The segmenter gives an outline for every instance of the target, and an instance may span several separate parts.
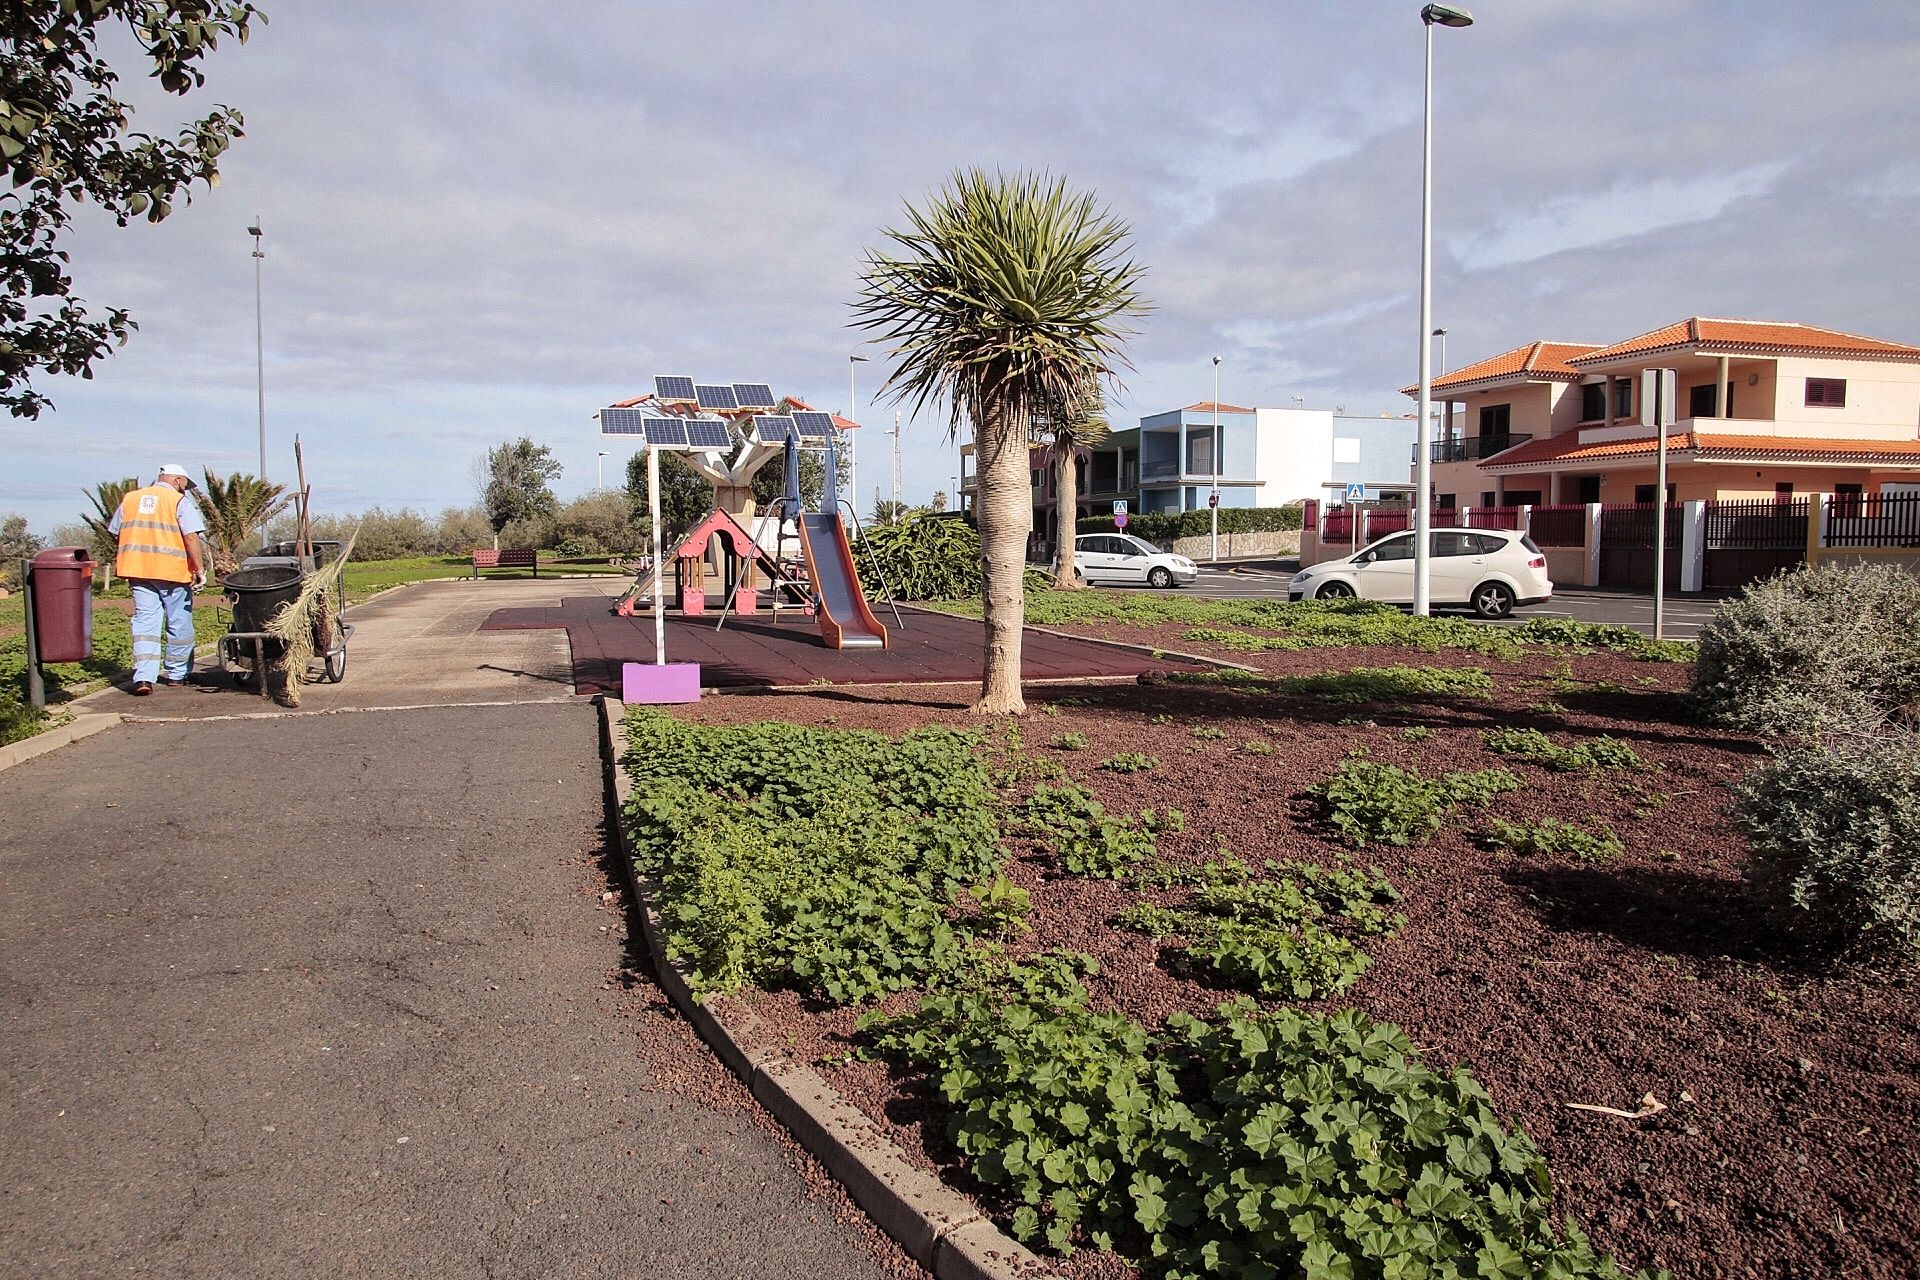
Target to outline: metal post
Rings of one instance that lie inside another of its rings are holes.
[[[1664,625],[1667,495],[1667,420],[1671,414],[1671,406],[1663,404],[1658,414],[1657,439],[1655,548],[1656,560],[1654,571],[1654,639],[1664,640]]]
[[[264,402],[264,359],[262,293],[262,262],[265,256],[261,248],[263,231],[257,214],[256,219],[248,229],[254,240],[253,257],[256,263],[256,355],[259,468],[259,478],[263,484],[267,481]]]
[[[847,476],[846,491],[857,499],[857,438],[849,431],[847,439]],[[856,354],[849,354],[849,391],[847,405],[846,420],[851,423],[857,421],[854,414],[855,402],[855,364],[863,362],[868,362],[870,358]]]
[[[26,663],[29,705],[36,712],[44,711],[46,704],[46,693],[44,677],[40,662],[40,651],[35,620],[35,598],[33,567],[30,559],[24,558],[20,562],[26,633]]]
[[[651,520],[651,535],[654,558],[653,586],[656,652],[656,665],[665,665],[663,584],[664,560],[663,530],[660,501],[660,468],[658,447],[647,447],[649,501]]]
[[[892,484],[893,518],[886,523],[898,525],[901,497],[900,451],[901,413],[896,409],[894,426],[892,432]]]
[[[1213,435],[1212,446],[1214,479],[1210,499],[1211,558],[1216,564],[1219,559],[1218,536],[1218,500],[1219,482],[1222,472],[1222,454],[1220,432],[1219,373],[1221,357],[1216,354],[1212,359],[1214,378],[1213,403]]]

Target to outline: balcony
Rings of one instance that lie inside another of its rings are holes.
[[[1511,433],[1497,436],[1479,436],[1433,442],[1430,446],[1430,455],[1433,462],[1440,463],[1479,460],[1515,447],[1532,439],[1530,433]],[[1410,451],[1410,461],[1418,462],[1418,445]]]

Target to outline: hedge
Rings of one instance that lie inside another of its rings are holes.
[[[1207,536],[1212,530],[1211,510],[1203,509],[1172,513],[1133,514],[1125,531],[1159,545],[1178,538]],[[1221,533],[1247,533],[1300,530],[1302,526],[1302,504],[1294,503],[1275,508],[1218,508],[1218,528]],[[1111,515],[1080,518],[1075,529],[1080,534],[1110,532],[1115,529]]]

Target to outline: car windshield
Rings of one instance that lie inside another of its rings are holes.
[[[1146,554],[1151,555],[1164,554],[1161,548],[1141,538],[1131,535],[1125,535],[1127,541],[1131,542]]]

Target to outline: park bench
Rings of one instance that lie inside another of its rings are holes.
[[[533,548],[520,549],[476,549],[471,552],[471,576],[477,580],[482,569],[505,568],[530,568],[534,577],[538,577],[537,552]]]

